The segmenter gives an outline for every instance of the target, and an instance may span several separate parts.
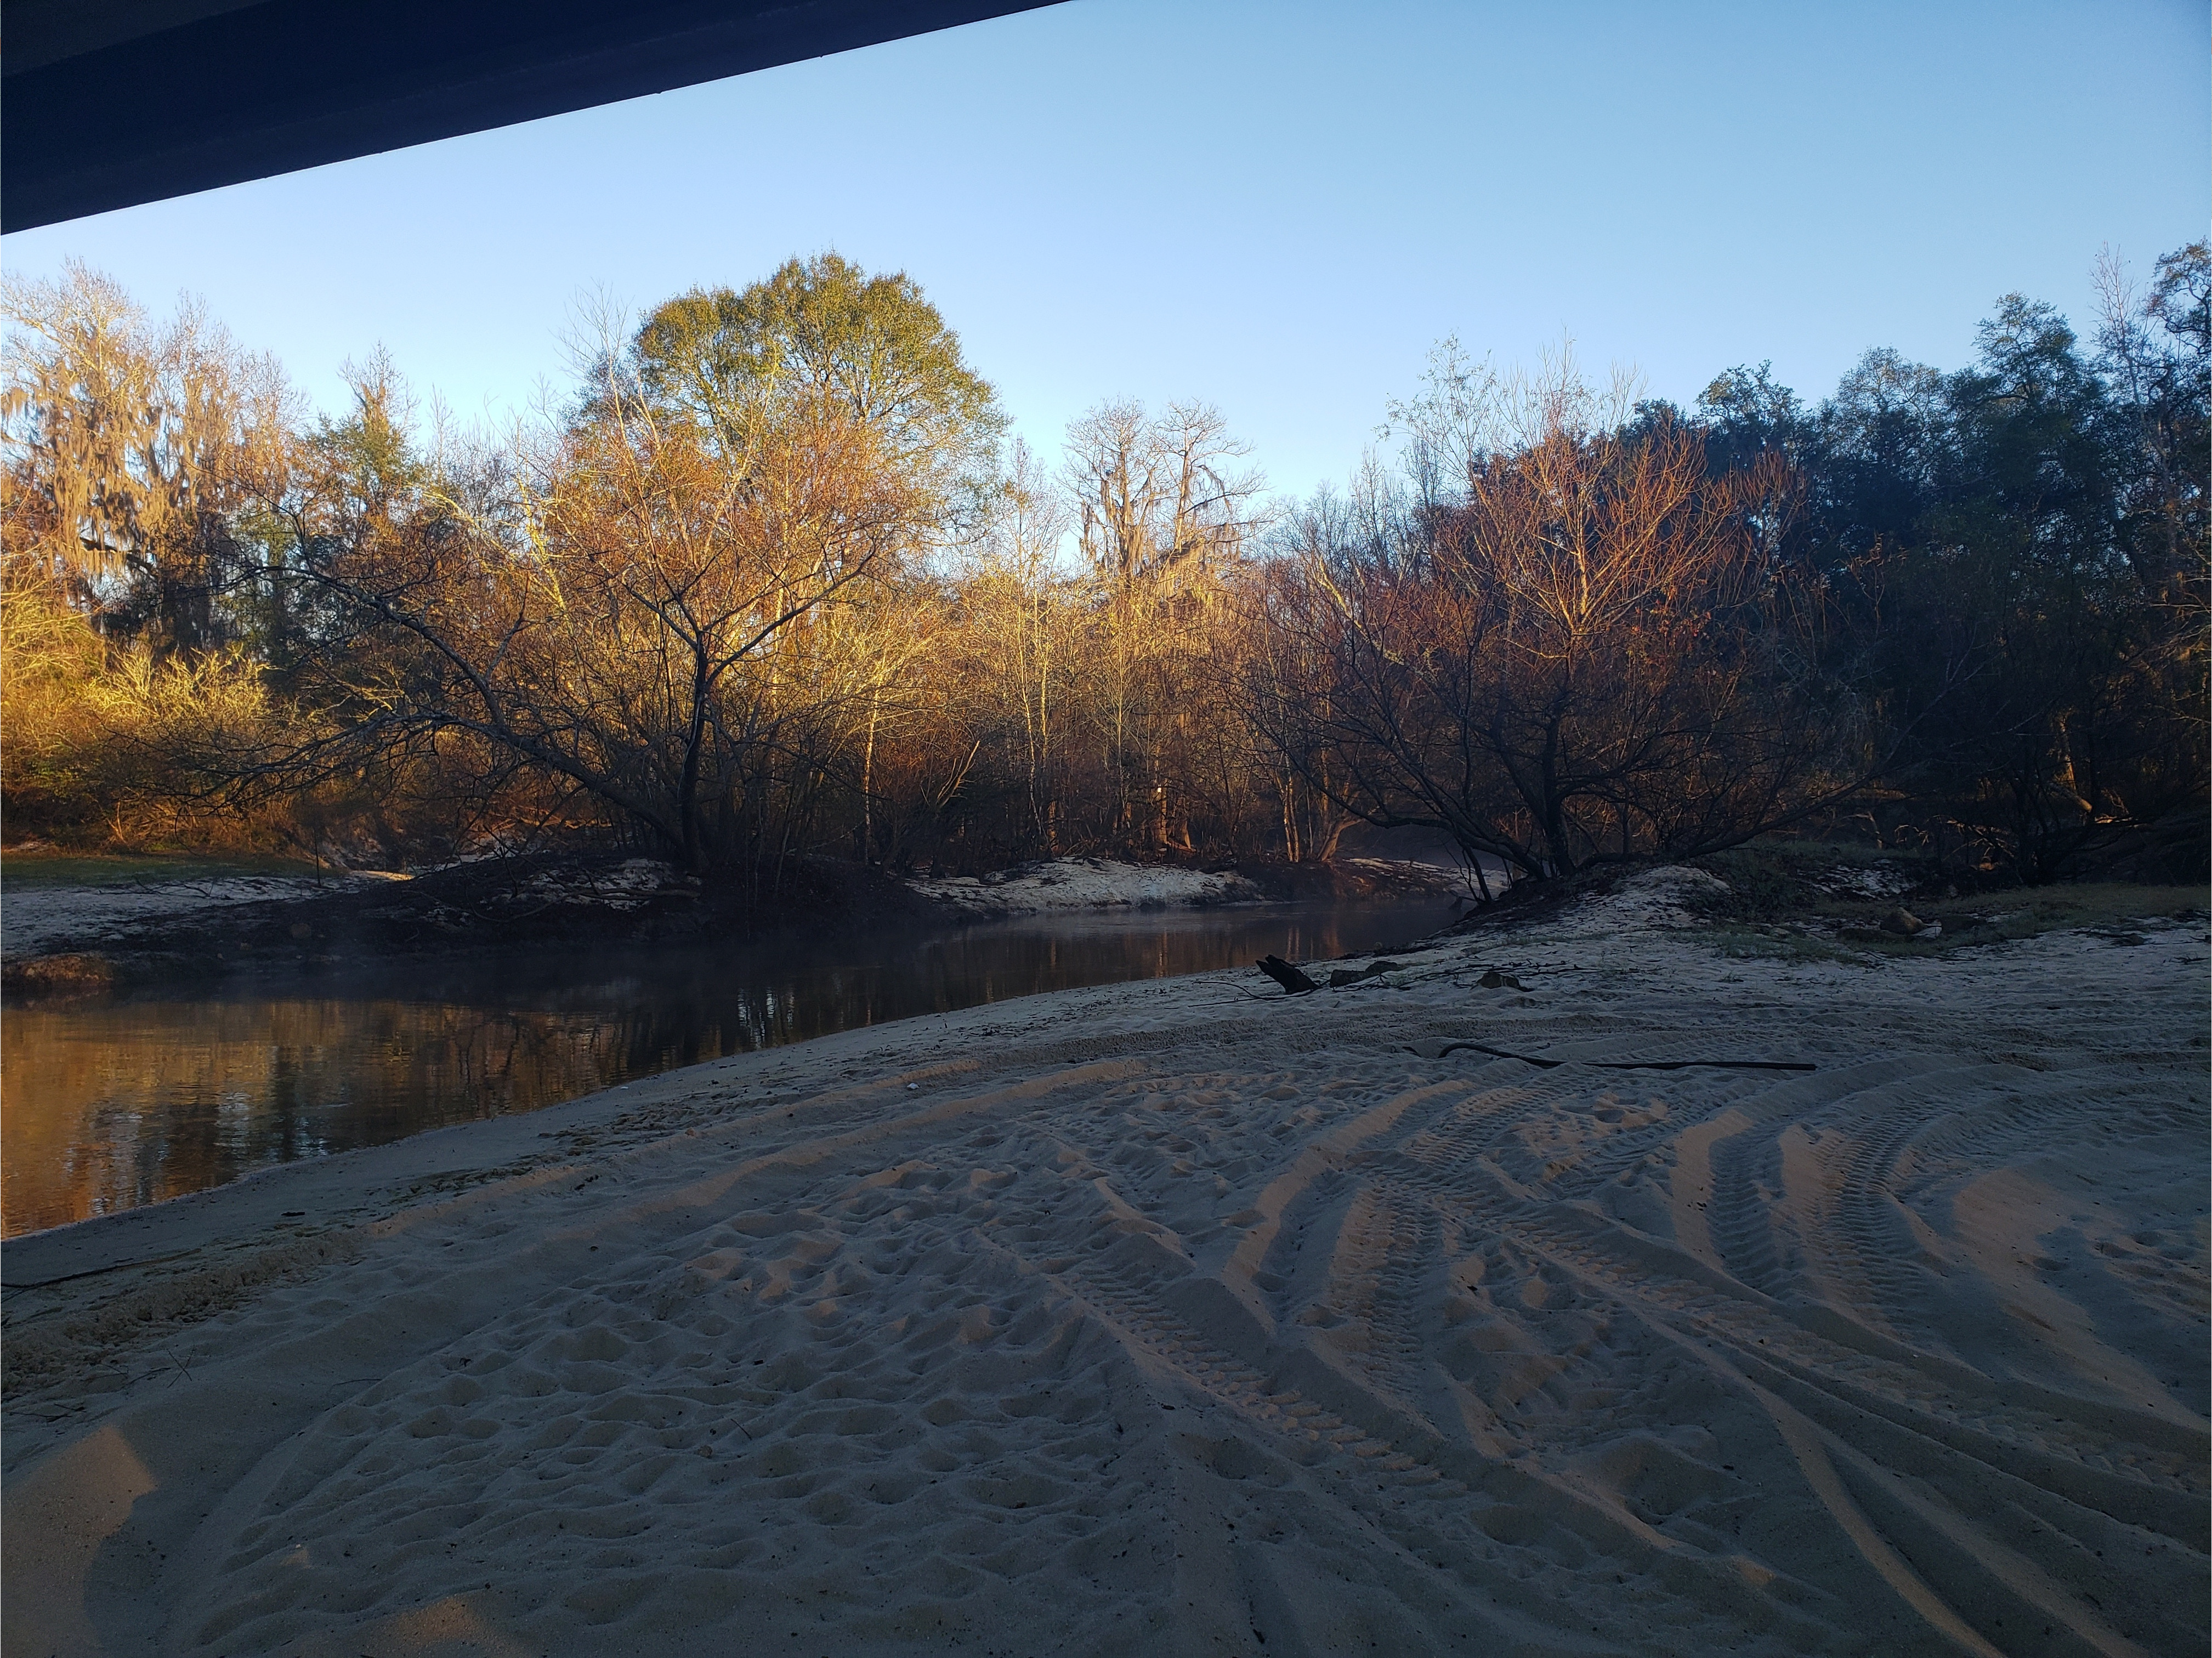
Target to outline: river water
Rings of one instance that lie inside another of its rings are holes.
[[[1354,906],[1290,905],[1016,921],[820,941],[508,959],[222,982],[196,996],[169,988],[94,1000],[9,1007],[0,1019],[0,1236],[15,1236],[219,1185],[265,1166],[388,1141],[458,1121],[544,1107],[653,1072],[844,1029],[1048,991],[1241,967],[1271,951],[1304,961],[1400,946],[1442,926],[1455,913],[1448,902]]]

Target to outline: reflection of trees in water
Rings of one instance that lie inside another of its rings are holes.
[[[624,1073],[623,1020],[533,1011],[338,999],[185,1004],[141,1003],[66,1011],[11,1010],[1,1029],[9,1107],[0,1124],[0,1166],[9,1233],[53,1224],[220,1184],[255,1168],[398,1138],[422,1129],[586,1093]]]
[[[584,981],[575,963],[462,966],[410,984],[410,993],[191,1002],[147,1001],[10,1010],[0,1029],[8,1108],[0,1120],[0,1218],[10,1235],[218,1185],[259,1167],[386,1141],[448,1123],[541,1107],[661,1070],[895,1019],[1050,990],[1207,970],[1274,952],[1304,960],[1338,954],[1352,915],[1371,942],[1381,911],[1343,914],[1233,912],[1112,928],[1002,926],[802,950],[702,950],[596,965],[599,976]],[[1405,926],[1410,937],[1441,919],[1432,907]]]

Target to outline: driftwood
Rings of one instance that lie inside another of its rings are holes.
[[[1303,994],[1320,989],[1321,986],[1300,969],[1275,955],[1271,954],[1257,962],[1256,965],[1262,972],[1279,984],[1291,994]]]
[[[1356,970],[1339,969],[1331,972],[1328,987],[1339,988],[1363,983],[1370,979],[1395,969],[1401,964],[1388,960],[1376,960],[1362,969]]]
[[[1427,1039],[1410,1044],[1410,1050],[1423,1058],[1439,1059],[1456,1051],[1471,1050],[1499,1058],[1513,1060],[1547,1070],[1575,1062],[1599,1069],[1671,1071],[1705,1068],[1798,1072],[1814,1072],[1817,1068],[1813,1063],[1751,1060],[1696,1060],[1633,1061],[1571,1060],[1537,1057],[1495,1048],[1470,1040],[1446,1041]]]

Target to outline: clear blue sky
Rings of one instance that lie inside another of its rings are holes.
[[[339,363],[382,343],[413,383],[466,416],[526,403],[537,381],[565,376],[561,337],[583,290],[643,307],[694,284],[744,284],[791,255],[828,249],[920,280],[1031,440],[1054,451],[1067,420],[1103,397],[1217,403],[1279,489],[1343,475],[1440,336],[1522,361],[1571,334],[1586,364],[1634,363],[1655,393],[1689,401],[1720,368],[1771,357],[1782,379],[1817,397],[1870,344],[1954,367],[1996,295],[2019,288],[2088,319],[2092,260],[2110,242],[2146,275],[2158,254],[2203,234],[2212,208],[2207,72],[2212,32],[2203,0],[1875,3],[1266,3],[1257,0],[1074,0],[1074,3],[781,70],[27,233],[0,241],[9,270],[38,275],[82,257],[160,310],[189,289],[250,345],[274,351],[318,402],[337,406]]]

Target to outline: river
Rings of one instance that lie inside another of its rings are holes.
[[[1448,902],[1376,905],[1290,905],[1029,920],[822,940],[467,961],[222,981],[188,996],[173,987],[97,999],[10,1006],[0,1022],[6,1108],[0,1115],[0,1236],[15,1236],[221,1185],[266,1166],[380,1143],[461,1121],[545,1107],[653,1072],[866,1025],[1070,987],[1243,967],[1269,951],[1304,961],[1399,946],[1442,926],[1455,913]]]

